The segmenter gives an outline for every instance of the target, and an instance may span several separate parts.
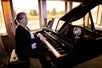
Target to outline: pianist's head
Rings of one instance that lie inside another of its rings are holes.
[[[22,26],[26,26],[28,23],[28,21],[27,16],[25,12],[21,12],[16,15],[15,24],[18,25],[18,24]]]

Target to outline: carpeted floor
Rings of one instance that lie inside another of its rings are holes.
[[[100,56],[99,56],[86,62],[80,64],[74,67],[75,68],[102,68],[102,55]]]
[[[95,58],[80,64],[73,67],[74,68],[102,68],[102,55],[100,56]],[[32,59],[30,59],[31,63],[30,68],[42,68],[40,62],[39,64],[39,60],[37,59],[30,58]]]
[[[40,63],[38,59],[31,58],[30,60],[31,64],[30,63],[30,68],[42,68]]]
[[[73,67],[74,68],[102,68],[102,55],[99,56],[95,58],[80,64]],[[30,67],[31,68],[42,68],[40,63],[38,59],[32,58],[30,58],[30,64],[31,62]],[[19,66],[16,64],[14,65],[13,63],[13,65],[10,65],[15,67]],[[14,66],[16,65],[17,65],[17,66]],[[8,67],[10,68],[12,67]]]

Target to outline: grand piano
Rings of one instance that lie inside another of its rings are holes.
[[[96,30],[94,24],[92,14],[90,10],[91,10],[98,5],[102,3],[102,1],[100,0],[88,0],[82,3],[78,6],[74,8],[69,12],[67,13],[59,19],[55,30],[51,30],[53,29],[47,27],[43,28],[40,32],[42,34],[46,37],[46,40],[42,40],[43,44],[44,44],[47,51],[48,55],[53,63],[55,64],[55,68],[71,68],[78,64],[82,63],[89,60],[101,55],[102,53],[102,30]],[[78,19],[84,18],[87,13],[89,14],[90,20],[91,22],[89,27],[87,27],[86,28],[85,23],[89,23],[87,22],[83,22],[83,25],[79,26],[77,25],[73,25],[72,22],[75,21],[80,20]]]

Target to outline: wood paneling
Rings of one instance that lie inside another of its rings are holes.
[[[11,9],[10,5],[10,1],[8,0],[3,0],[2,3],[3,10],[4,16],[4,18],[5,22],[8,35],[7,36],[3,36],[3,40],[5,48],[9,50],[14,48],[15,45],[14,40],[14,29],[12,23],[13,23],[12,18]]]

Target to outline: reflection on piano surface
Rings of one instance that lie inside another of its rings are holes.
[[[99,4],[102,3],[102,1],[98,0],[89,0],[88,2],[84,2],[77,7],[73,9],[68,13],[67,14],[60,18],[58,22],[63,21],[64,21],[62,25],[61,24],[60,29],[56,27],[56,29],[54,32],[52,29],[48,28],[47,27],[42,29],[43,30],[39,32],[44,35],[47,38],[41,41],[43,41],[45,45],[45,46],[48,51],[49,55],[50,56],[52,60],[55,64],[57,68],[69,68],[74,66],[78,64],[83,62],[100,55],[102,52],[102,41],[101,43],[102,39],[102,34],[100,34],[95,31],[93,31],[94,28],[91,29],[93,30],[88,30],[83,27],[79,26],[71,25],[70,23],[81,18],[85,16],[86,12],[87,13],[93,8]],[[74,34],[73,33],[73,29],[77,27],[81,29],[81,32],[79,36],[81,38],[76,39]],[[92,27],[94,27],[92,20],[91,23]],[[59,28],[58,24],[57,25]],[[101,39],[96,39],[99,38]],[[98,44],[100,45],[95,45]],[[80,12],[82,13],[79,13]]]

